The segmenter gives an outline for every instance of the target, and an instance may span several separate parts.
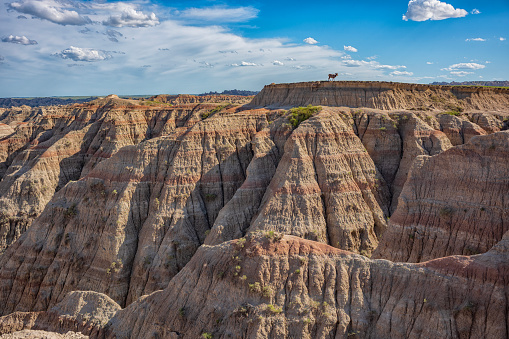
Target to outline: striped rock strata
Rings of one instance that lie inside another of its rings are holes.
[[[4,120],[13,126],[13,131],[0,139],[0,253],[23,233],[40,213],[53,195],[70,181],[83,177],[101,161],[110,157],[122,147],[135,144],[151,138],[170,133],[178,127],[189,123],[193,124],[200,119],[200,113],[213,109],[216,105],[186,105],[175,107],[165,105],[157,107],[142,106],[136,101],[123,100],[113,96],[95,101],[88,104],[58,107],[38,108],[25,112],[19,108],[6,115]],[[11,121],[10,116],[19,114],[25,116],[24,122]]]
[[[336,81],[334,82],[310,82],[286,84],[276,84],[266,85],[261,92],[257,94],[250,104],[255,107],[285,107],[314,105],[360,107],[373,108],[386,110],[405,109],[432,110],[464,110],[495,111],[506,112],[509,105],[509,89],[495,88],[468,87],[441,86],[384,82]]]
[[[391,217],[388,229],[375,253],[375,257],[398,261],[419,262],[454,254],[471,254],[484,253],[497,243],[509,229],[509,130],[485,136],[472,137],[467,144],[452,148],[434,157],[421,156],[416,159],[408,179],[400,196],[397,210]]]
[[[285,232],[368,255],[375,249],[385,228],[398,175],[417,155],[437,153],[451,146],[445,134],[436,130],[440,125],[436,118],[407,112],[393,113],[343,111],[337,108],[327,108],[292,131],[287,115],[265,109],[241,111],[232,108],[214,114],[205,120],[176,127],[174,132],[121,149],[110,158],[99,163],[78,181],[69,183],[56,193],[29,231],[10,247],[0,259],[0,312],[46,310],[60,301],[71,290],[92,290],[107,294],[122,306],[130,304],[141,296],[164,287],[189,261],[201,243],[218,244],[256,230]],[[386,166],[378,154],[391,154],[393,164]]]
[[[491,250],[483,255],[447,257],[419,264],[395,263],[384,260],[373,260],[319,243],[291,236],[264,233],[214,246],[202,246],[186,267],[161,291],[157,291],[114,313],[116,306],[107,300],[93,312],[100,315],[102,326],[93,318],[84,322],[82,309],[74,307],[64,322],[60,305],[48,312],[30,313],[18,312],[0,319],[4,329],[40,328],[63,333],[70,330],[79,330],[93,338],[197,338],[202,337],[225,338],[408,338],[436,337],[443,338],[507,338],[507,294],[509,240],[507,236]],[[46,317],[46,321],[28,320]]]

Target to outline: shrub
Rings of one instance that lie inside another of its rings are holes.
[[[453,211],[452,208],[448,207],[443,207],[445,208],[441,208],[439,212],[440,217],[443,218],[449,217],[451,216]]]
[[[206,339],[212,339],[213,337],[213,335],[211,333],[205,332],[203,334],[202,332],[202,337]]]
[[[207,201],[211,201],[215,199],[218,196],[215,194],[206,194],[205,196],[205,200]]]
[[[251,292],[260,293],[261,291],[261,286],[259,282],[256,282],[252,284],[248,284],[249,288]]]
[[[271,304],[270,303],[267,307],[267,310],[272,313],[278,314],[282,312],[282,309],[275,306]]]
[[[262,289],[262,295],[265,297],[270,297],[272,294],[273,293],[271,288],[268,286],[264,286]]]
[[[447,111],[442,114],[445,114],[455,116],[460,116],[461,114],[460,112],[456,111]]]
[[[298,127],[300,123],[308,119],[314,114],[318,112],[323,108],[319,106],[315,106],[309,105],[306,107],[302,107],[292,108],[290,111],[291,115],[290,119],[290,123],[294,128]]]
[[[69,208],[68,207],[64,213],[64,215],[67,219],[68,218],[76,216],[77,212],[76,203],[73,203]]]

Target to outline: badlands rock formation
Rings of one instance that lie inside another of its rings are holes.
[[[386,110],[400,109],[441,110],[459,110],[506,111],[509,104],[509,95],[507,89],[499,88],[436,86],[384,82],[362,82],[354,81],[322,82],[321,81],[293,84],[277,84],[267,85],[253,100],[250,105],[255,106],[274,106],[278,107],[287,106],[293,107],[298,106],[314,105],[360,107],[374,108]]]
[[[149,337],[192,338],[201,337],[360,337],[365,338],[414,337],[508,337],[506,304],[508,191],[509,91],[382,83],[337,83],[270,84],[245,107],[236,99],[200,99],[189,96],[154,98],[148,101],[125,100],[112,96],[83,105],[4,111],[0,121],[7,126],[0,142],[3,169],[0,185],[0,207],[5,252],[0,260],[0,334],[25,330],[81,333],[95,337]],[[81,300],[104,300],[93,305],[95,314],[107,314],[99,324],[79,316],[79,310],[65,316],[64,305],[89,303]],[[321,110],[297,126],[290,125],[290,113],[281,107],[320,104]]]

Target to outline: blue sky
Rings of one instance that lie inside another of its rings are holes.
[[[153,1],[10,0],[0,6],[0,97],[127,94],[194,93],[232,89],[260,90],[267,83],[325,80],[329,73],[339,73],[340,80],[371,80],[426,83],[435,81],[494,80],[509,80],[509,0],[480,1],[438,0],[352,1],[250,1],[201,1],[195,0]]]

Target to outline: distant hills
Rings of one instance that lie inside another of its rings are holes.
[[[36,97],[32,98],[0,98],[0,108],[19,107],[24,105],[32,107],[59,105],[66,105],[76,103],[84,103],[100,98],[98,97]],[[250,96],[258,94],[258,91],[240,90],[234,89],[232,90],[225,90],[221,93],[215,92],[211,92],[200,94],[198,96],[215,95],[227,95]],[[138,96],[119,96],[122,98],[137,98]],[[139,96],[141,97],[150,97],[148,96]]]
[[[199,96],[214,95],[231,95],[250,96],[255,95],[259,93],[259,91],[240,90],[234,89],[232,90],[225,90],[221,93],[215,92],[211,92],[199,94]]]
[[[433,85],[441,85],[460,86],[482,86],[503,87],[509,87],[509,81],[470,81],[458,82],[452,81],[454,82],[434,82],[430,84]]]
[[[70,98],[48,97],[37,97],[35,98],[0,98],[0,108],[18,107],[24,105],[32,107],[44,106],[61,105],[66,105],[76,103],[82,103],[94,100],[99,97],[82,97]]]

